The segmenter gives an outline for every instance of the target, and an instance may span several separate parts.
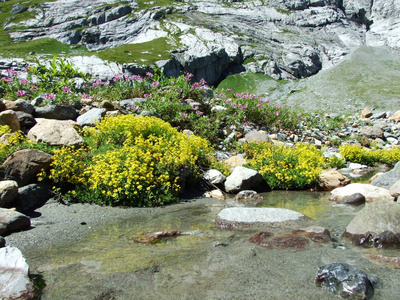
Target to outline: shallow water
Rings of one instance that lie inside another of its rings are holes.
[[[398,285],[399,271],[365,258],[383,254],[382,250],[370,250],[351,247],[340,242],[340,235],[361,207],[337,205],[329,201],[327,193],[275,191],[263,194],[264,200],[257,203],[240,203],[230,199],[223,201],[212,199],[202,199],[158,209],[149,214],[129,217],[100,227],[84,238],[74,243],[63,244],[49,249],[32,249],[24,253],[33,272],[41,274],[46,283],[46,287],[43,291],[42,299],[245,299],[338,299],[315,285],[314,280],[318,266],[334,262],[346,262],[370,274],[376,275],[379,280],[374,299],[400,299],[400,289]],[[333,241],[329,245],[317,246],[305,251],[281,250],[271,250],[253,245],[247,239],[255,232],[249,231],[225,231],[216,229],[214,225],[215,218],[222,209],[231,206],[250,206],[287,208],[301,212],[312,219],[311,224],[327,227],[331,232]],[[133,241],[134,236],[161,231],[166,229],[183,231],[186,235],[166,239],[156,244],[144,244]],[[400,257],[400,251],[386,251],[385,254]]]

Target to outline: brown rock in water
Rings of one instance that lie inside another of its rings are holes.
[[[164,230],[166,231],[158,232],[148,235],[143,235],[135,237],[132,239],[136,242],[148,244],[153,244],[158,242],[162,239],[170,237],[174,237],[179,236],[183,233],[181,231],[173,230]]]
[[[319,177],[319,181],[318,185],[320,190],[329,191],[335,189],[335,188],[344,186],[350,183],[350,179],[339,172],[335,170],[331,169],[333,170],[325,170],[321,173]]]

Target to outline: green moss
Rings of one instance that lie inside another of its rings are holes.
[[[78,45],[66,45],[59,42],[54,39],[47,38],[44,38],[31,41],[10,44],[10,45],[0,47],[0,56],[12,58],[13,57],[24,57],[28,56],[30,52],[34,52],[38,54],[48,54],[52,56],[55,55],[66,54],[74,55],[88,53],[85,47]]]
[[[287,14],[285,15],[289,15],[293,12],[292,11],[284,9],[277,8],[276,11],[280,13]]]
[[[249,58],[244,61],[243,64],[246,64],[256,62],[255,58],[251,57],[253,58]]]
[[[165,6],[176,5],[176,2],[178,1],[170,0],[158,0],[154,1],[148,0],[139,0],[137,1],[140,10],[142,9],[146,9],[158,6],[164,7]]]
[[[104,60],[112,61],[120,63],[136,63],[144,65],[149,65],[154,63],[159,60],[164,60],[170,58],[169,50],[172,50],[172,47],[167,38],[158,38],[148,42],[133,44],[128,44],[105,50],[97,52],[96,55],[100,58]]]

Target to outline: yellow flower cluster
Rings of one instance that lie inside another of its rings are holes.
[[[263,176],[272,189],[303,189],[316,183],[319,175],[323,168],[324,162],[324,158],[321,152],[314,146],[304,143],[298,143],[293,147],[285,145],[276,145],[269,143],[249,143],[244,145],[244,149],[247,155],[250,159],[249,163],[249,167],[253,168],[259,171]]]
[[[377,149],[375,150],[364,148],[358,145],[352,144],[347,144],[339,147],[342,156],[346,161],[365,164],[368,165],[373,165],[377,163],[383,163],[393,165],[400,160],[400,147],[396,147],[388,149]]]
[[[188,168],[195,177],[199,174],[199,165],[207,162],[212,153],[212,149],[207,141],[194,135],[187,135],[179,132],[167,123],[159,119],[151,117],[136,117],[131,115],[110,118],[106,118],[94,128],[86,132],[86,137],[94,143],[96,147],[76,149],[66,148],[55,151],[53,158],[53,169],[50,177],[56,181],[62,181],[75,184],[77,188],[69,194],[82,200],[110,205],[148,206],[161,204],[177,199],[180,188],[179,181],[182,169]],[[109,146],[104,148],[104,144]]]
[[[10,155],[21,148],[24,148],[20,144],[25,143],[27,147],[28,146],[30,145],[30,141],[23,135],[21,131],[19,131],[12,133],[11,132],[10,128],[7,126],[0,126],[0,135],[2,138],[2,142],[0,142],[0,161],[3,161]]]

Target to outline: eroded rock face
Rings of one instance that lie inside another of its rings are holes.
[[[315,279],[315,284],[327,290],[328,291],[336,294],[343,298],[354,299],[371,299],[374,294],[374,289],[373,284],[366,273],[360,270],[356,269],[350,265],[345,263],[334,263],[325,265],[318,268],[317,275]]]
[[[350,223],[341,237],[351,241],[355,245],[374,247],[393,248],[400,248],[400,204],[393,202],[380,201],[382,202],[378,202],[368,203],[355,217]]]

